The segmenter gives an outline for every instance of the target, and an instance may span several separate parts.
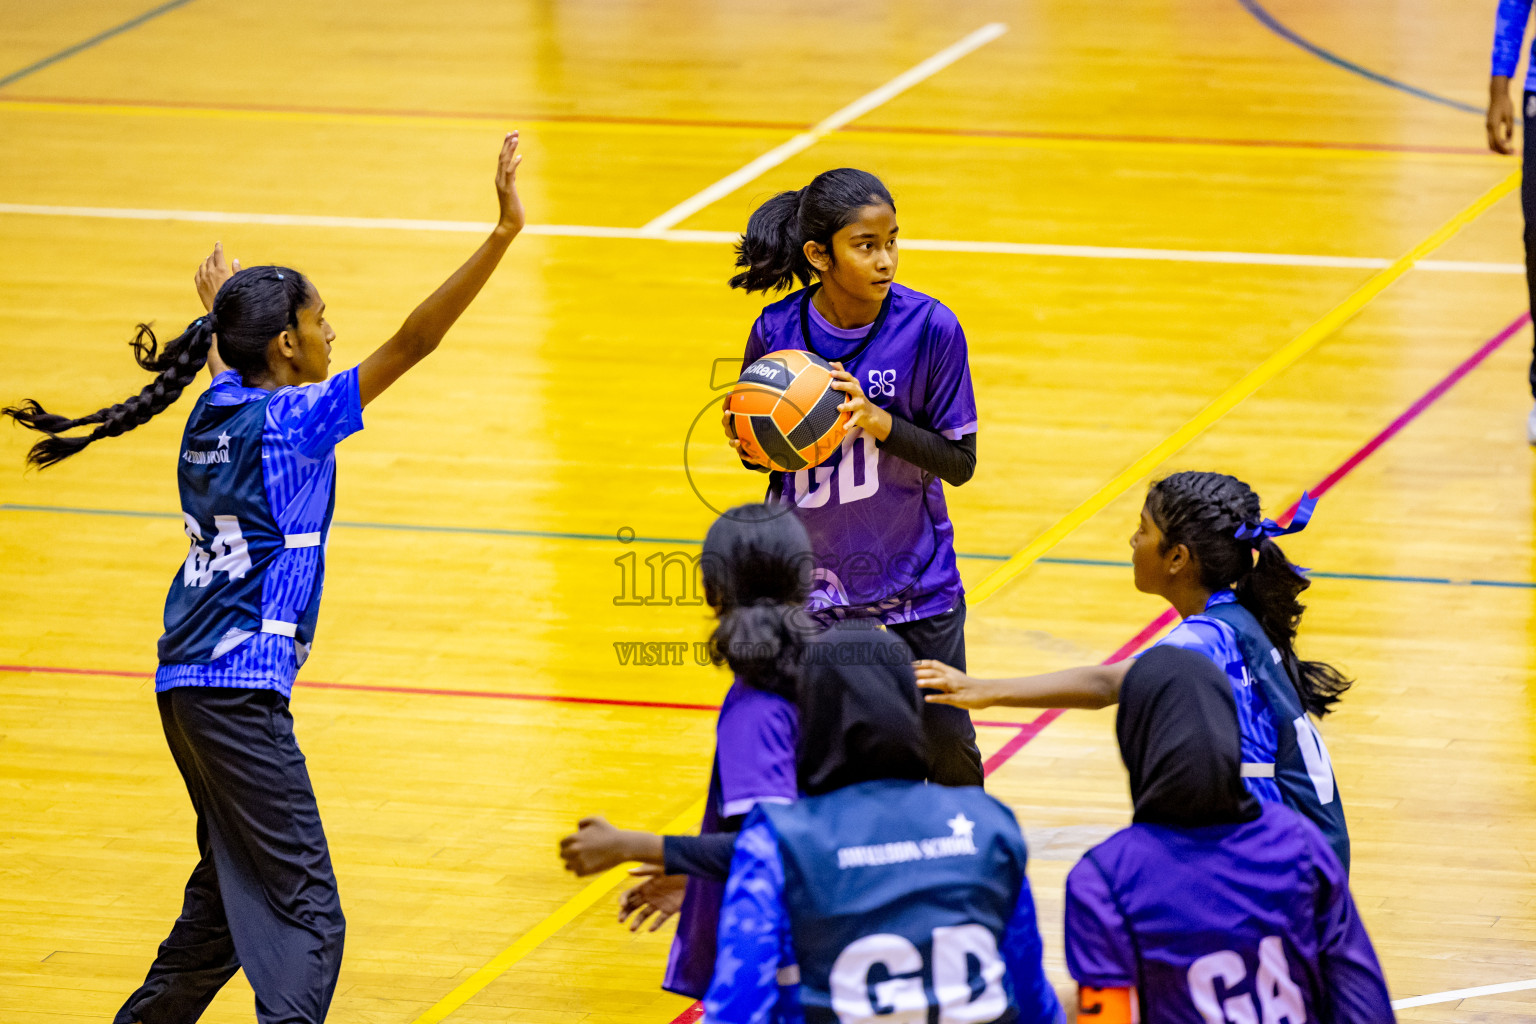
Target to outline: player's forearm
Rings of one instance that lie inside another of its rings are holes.
[[[661,865],[664,861],[665,849],[663,837],[656,834],[632,830],[618,830],[618,835],[616,849],[624,862],[632,861],[649,864]]]
[[[517,232],[499,223],[485,241],[467,261],[409,315],[396,335],[396,340],[411,350],[418,360],[434,350],[448,331],[479,293],[494,271]]]
[[[951,486],[960,486],[969,481],[974,473],[976,461],[975,434],[970,434],[957,441],[952,441],[938,432],[928,430],[898,416],[891,415],[891,430],[880,445],[881,449],[938,477]]]
[[[1031,676],[985,681],[992,706],[1046,708],[1099,709],[1118,702],[1120,686],[1131,661],[1125,661],[1106,665],[1084,666]]]
[[[1494,74],[1490,78],[1489,94],[1492,99],[1510,96],[1511,79],[1509,75]]]

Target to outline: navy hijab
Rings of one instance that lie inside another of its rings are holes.
[[[1260,815],[1260,805],[1242,783],[1240,730],[1233,696],[1226,675],[1201,653],[1162,645],[1141,656],[1122,681],[1116,726],[1122,757],[1129,774],[1135,822],[1187,827],[1251,821]]]

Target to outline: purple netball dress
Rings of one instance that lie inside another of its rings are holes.
[[[874,437],[855,427],[827,462],[795,473],[773,473],[770,493],[792,504],[810,536],[817,560],[811,608],[832,614],[873,614],[889,625],[942,615],[958,605],[963,595],[953,547],[953,531],[940,478],[883,451]],[[868,400],[889,412],[953,441],[977,431],[977,411],[968,364],[966,340],[955,314],[935,299],[895,283],[880,316],[871,326],[842,331],[825,322],[809,300],[811,291],[802,289],[765,308],[750,334],[743,366],[774,350],[809,350],[841,364],[858,380]]]
[[[701,827],[701,834],[732,830],[723,827],[728,820],[739,819],[759,803],[792,804],[798,797],[795,754],[798,735],[796,707],[782,697],[751,687],[737,679],[722,702],[717,723],[717,744],[707,803]],[[714,970],[718,920],[724,892],[724,883],[690,876],[662,987],[679,994],[701,999],[706,992]]]
[[[1065,937],[1068,968],[1081,986],[1140,989],[1143,1024],[1206,1024],[1210,1021],[1332,1021],[1338,1024],[1380,1024],[1394,1020],[1381,969],[1350,894],[1344,870],[1317,826],[1283,805],[1264,802],[1260,816],[1249,822],[1185,828],[1136,823],[1088,852],[1068,876]]]

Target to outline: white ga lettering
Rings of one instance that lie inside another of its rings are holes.
[[[1229,994],[1248,977],[1243,956],[1235,951],[1227,950],[1206,955],[1195,961],[1188,970],[1187,979],[1191,999],[1206,1024],[1308,1024],[1302,991],[1291,978],[1282,940],[1277,936],[1269,936],[1260,941],[1258,953],[1259,966],[1254,986],[1258,1001],[1257,1008],[1252,994]],[[1218,980],[1228,995],[1223,999],[1218,998],[1216,984]]]

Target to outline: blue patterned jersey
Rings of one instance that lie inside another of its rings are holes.
[[[311,640],[323,580],[325,544],[334,497],[336,443],[362,428],[362,408],[355,367],[322,383],[271,390],[244,387],[237,372],[220,373],[194,408],[185,433],[178,477],[191,550],[171,584],[156,680],[157,692],[180,686],[215,686],[272,689],[288,695]]]
[[[1277,729],[1273,713],[1261,689],[1257,686],[1243,659],[1234,629],[1228,624],[1208,616],[1194,615],[1185,619],[1155,646],[1167,645],[1197,651],[1205,655],[1228,676],[1236,704],[1241,734],[1241,750],[1245,785],[1257,799],[1270,802],[1282,802],[1282,795],[1273,777],[1277,746]],[[1237,601],[1232,590],[1221,590],[1208,599],[1207,608]]]

